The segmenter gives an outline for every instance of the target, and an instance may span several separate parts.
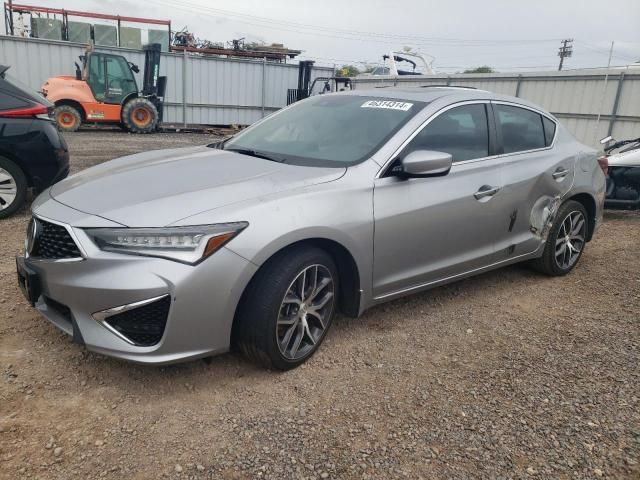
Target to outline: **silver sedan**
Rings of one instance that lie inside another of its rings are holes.
[[[521,99],[473,89],[436,87],[432,88],[383,88],[317,96],[297,103],[262,120],[226,142],[206,146],[143,153],[117,159],[76,174],[42,193],[34,203],[23,257],[17,257],[18,280],[27,298],[43,316],[92,351],[137,362],[161,364],[214,355],[236,346],[250,358],[270,368],[289,369],[307,360],[323,341],[337,311],[356,317],[373,305],[513,263],[527,261],[540,271],[553,276],[565,275],[575,267],[601,221],[606,182],[594,150],[577,142],[552,115]]]

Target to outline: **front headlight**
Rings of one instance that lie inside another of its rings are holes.
[[[141,228],[99,228],[85,229],[86,233],[101,250],[126,254],[159,257],[193,265],[206,258],[218,250],[248,226],[248,222],[238,222],[234,223],[184,227]]]

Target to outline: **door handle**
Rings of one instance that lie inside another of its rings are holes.
[[[554,173],[552,175],[553,178],[557,180],[561,180],[565,178],[568,174],[570,172],[566,169],[562,167],[558,167]]]
[[[480,188],[475,194],[474,192],[474,197],[478,200],[479,200],[486,197],[491,197],[495,195],[500,189],[500,187],[493,187],[488,185],[484,185],[480,187]]]

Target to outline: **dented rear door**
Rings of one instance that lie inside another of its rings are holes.
[[[503,261],[529,254],[537,250],[545,240],[558,208],[564,197],[571,188],[574,180],[576,158],[580,153],[569,148],[574,142],[562,143],[557,141],[558,134],[554,130],[554,135],[547,138],[547,144],[528,150],[503,153],[501,157],[502,161],[504,183],[503,200],[508,204],[508,215],[504,219],[497,235],[496,248],[496,261]],[[530,135],[523,124],[512,121],[508,112],[500,118],[499,111],[500,105],[494,106],[499,141],[503,147],[511,140],[521,141],[526,145],[523,135]],[[540,121],[549,124],[549,118],[540,115]],[[510,150],[516,148],[512,144]]]

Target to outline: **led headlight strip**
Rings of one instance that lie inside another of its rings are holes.
[[[101,228],[85,229],[86,233],[101,250],[126,254],[160,257],[188,264],[196,264],[214,253],[248,226],[247,221],[221,224],[180,227],[143,228]]]

